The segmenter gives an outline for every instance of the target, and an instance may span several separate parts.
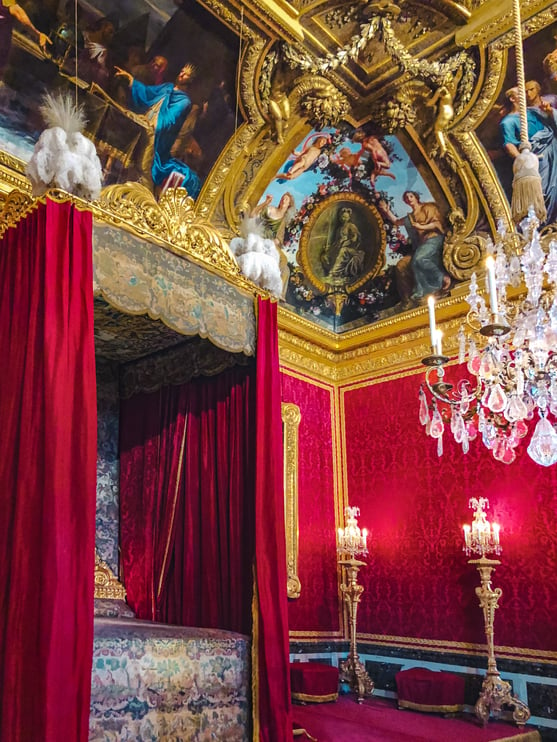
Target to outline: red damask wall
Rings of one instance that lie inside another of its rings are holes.
[[[335,450],[332,426],[333,389],[307,380],[284,371],[282,375],[282,400],[299,406],[301,414],[299,433],[299,576],[302,587],[300,598],[289,601],[289,627],[291,631],[330,636],[340,631],[339,620],[335,532],[335,507],[334,503],[335,483],[334,462]]]
[[[497,645],[557,651],[557,625],[555,617],[557,595],[557,467],[544,468],[532,462],[522,444],[514,464],[507,466],[494,460],[478,439],[472,443],[470,453],[465,456],[445,431],[445,454],[438,460],[435,441],[426,436],[418,420],[418,392],[421,376],[416,376],[341,389],[344,412],[348,501],[361,508],[360,525],[371,529],[371,553],[360,575],[366,590],[359,609],[358,631],[362,633],[461,642],[484,643],[483,619],[473,588],[479,584],[477,570],[469,564],[462,550],[462,524],[472,519],[467,500],[472,496],[488,496],[490,504],[489,518],[501,523],[502,563],[493,574],[493,587],[502,587],[503,593],[496,616],[495,637]]]

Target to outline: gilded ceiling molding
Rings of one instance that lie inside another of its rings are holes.
[[[244,156],[257,132],[265,122],[258,103],[255,85],[257,67],[268,41],[261,35],[261,31],[252,27],[253,21],[243,16],[240,11],[233,12],[219,0],[209,0],[204,3],[238,35],[241,46],[242,57],[240,65],[239,95],[243,112],[239,112],[238,127],[212,169],[211,177],[203,188],[197,200],[197,214],[222,229],[227,230],[226,209],[223,201],[227,182],[234,180],[230,172],[237,170],[237,164]],[[241,120],[245,115],[246,121]]]
[[[304,41],[304,31],[299,21],[299,12],[295,6],[285,0],[250,0],[250,4],[256,17],[263,20],[271,28],[274,33],[278,33],[281,37],[299,41]]]
[[[474,46],[486,46],[496,39],[501,39],[500,48],[513,46],[514,40],[512,34],[512,0],[500,0],[496,2],[487,2],[474,10],[468,24],[456,30],[455,39],[457,45],[465,49]],[[521,10],[523,34],[524,38],[549,24],[557,15],[557,4],[551,0],[521,0]]]
[[[492,107],[500,92],[507,69],[507,50],[490,47],[487,51],[486,69],[479,87],[479,93],[465,117],[458,121],[452,129],[453,133],[461,133],[473,131],[482,121]]]
[[[455,133],[454,137],[465,157],[471,166],[476,177],[479,188],[485,199],[486,207],[486,213],[491,229],[495,233],[497,221],[502,220],[508,230],[514,229],[509,205],[500,182],[493,168],[483,147],[474,133]]]
[[[362,329],[338,338],[334,346],[328,346],[325,333],[314,325],[301,327],[286,315],[291,313],[279,309],[279,351],[281,364],[293,370],[334,385],[343,384],[364,378],[369,379],[384,376],[386,372],[403,376],[421,369],[421,359],[430,353],[429,335],[424,325],[425,307],[407,313],[403,318],[394,318],[380,323],[378,327]],[[457,331],[463,323],[467,305],[463,300],[464,293],[457,295],[438,304],[438,324],[444,335],[447,355],[455,357],[458,353]]]

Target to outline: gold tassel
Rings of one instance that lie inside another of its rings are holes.
[[[513,166],[513,179],[511,208],[513,220],[517,223],[526,217],[530,208],[534,208],[537,217],[541,223],[545,222],[547,215],[544,198],[541,178],[539,172],[539,164],[537,156],[528,148],[524,148],[515,159]]]

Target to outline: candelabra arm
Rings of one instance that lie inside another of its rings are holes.
[[[429,366],[426,371],[424,379],[427,389],[434,398],[441,402],[451,405],[460,405],[463,403],[471,404],[477,400],[481,394],[481,385],[479,379],[478,380],[476,389],[472,392],[467,392],[462,383],[458,385],[458,389],[451,395],[448,393],[453,389],[453,385],[444,381],[444,371],[443,367]],[[434,371],[437,375],[437,381],[432,381],[430,377]]]
[[[343,579],[341,583],[341,590],[348,612],[350,648],[348,658],[340,663],[340,681],[348,683],[352,691],[356,693],[358,703],[362,702],[365,696],[373,695],[374,685],[358,655],[357,648],[357,610],[364,588],[357,581],[359,569],[366,563],[353,558],[339,560],[339,564],[343,570]]]
[[[494,626],[495,610],[499,607],[498,602],[502,594],[501,588],[493,589],[491,585],[491,573],[501,562],[483,556],[479,559],[469,560],[469,564],[476,566],[480,576],[480,587],[475,588],[483,614],[488,653],[488,660],[487,671],[478,700],[475,706],[476,716],[486,725],[491,714],[496,717],[500,715],[504,706],[513,709],[513,718],[517,725],[525,725],[531,715],[528,706],[511,693],[511,684],[501,679],[496,663],[494,647]]]

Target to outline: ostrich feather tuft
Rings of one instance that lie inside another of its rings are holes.
[[[47,93],[43,98],[43,102],[39,109],[44,120],[49,128],[59,127],[68,133],[80,132],[84,129],[86,122],[84,111],[82,106],[76,107],[71,94],[62,92],[55,94]]]

